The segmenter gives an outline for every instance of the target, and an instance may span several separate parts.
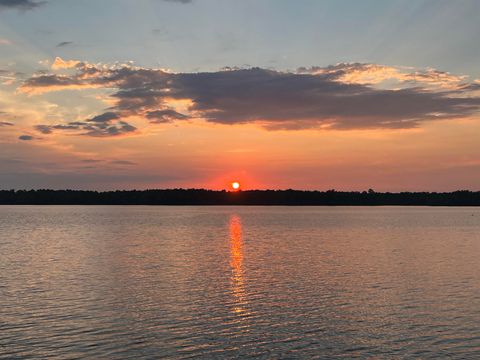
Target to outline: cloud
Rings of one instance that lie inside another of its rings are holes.
[[[121,189],[130,189],[134,186],[140,188],[149,188],[162,186],[167,188],[167,184],[174,184],[179,181],[185,181],[186,177],[191,179],[191,174],[174,175],[169,171],[150,173],[144,171],[132,172],[127,172],[122,169],[115,171],[105,172],[97,169],[84,171],[65,167],[49,169],[49,171],[35,167],[31,167],[24,165],[20,168],[7,169],[4,161],[0,158],[0,182],[4,189],[67,189],[110,189],[114,188]]]
[[[64,69],[73,68],[82,62],[75,60],[64,60],[60,57],[56,57],[51,67],[55,70],[60,69]],[[72,42],[62,42],[64,43],[60,43],[56,46],[59,47],[64,46],[69,44]]]
[[[116,124],[113,125],[97,126],[88,125],[83,128],[88,131],[82,135],[85,135],[95,137],[110,137],[117,136],[133,132],[138,129],[134,126],[124,121],[120,121]]]
[[[59,43],[55,46],[58,47],[63,47],[73,44],[73,42],[71,41],[64,41]]]
[[[28,141],[30,141],[34,139],[35,138],[29,135],[22,135],[18,137],[19,140]]]
[[[132,116],[144,118],[153,123],[165,123],[192,118],[200,118],[212,123],[229,124],[257,123],[268,129],[304,129],[308,128],[355,129],[377,128],[392,129],[417,127],[421,122],[464,117],[480,112],[480,98],[469,92],[475,84],[466,82],[465,78],[432,69],[414,71],[373,64],[339,64],[328,67],[301,68],[296,71],[279,71],[259,68],[233,69],[205,73],[173,73],[160,69],[141,68],[130,65],[94,65],[78,61],[73,75],[47,74],[33,76],[24,82],[20,90],[31,94],[68,89],[103,88],[107,91],[115,91],[110,95],[114,104],[107,112],[91,118],[84,124],[75,124],[92,136],[114,136],[134,131],[133,127],[121,120]],[[181,109],[177,108],[178,103],[188,104]]]
[[[152,30],[152,34],[159,36],[166,36],[168,35],[168,31],[163,29],[156,28]]]
[[[36,8],[42,5],[46,4],[46,1],[23,0],[22,0],[0,0],[0,11],[4,9],[12,9],[27,10],[31,10]]]
[[[158,110],[150,111],[145,114],[145,117],[151,121],[149,122],[156,123],[168,123],[172,122],[176,120],[182,120],[190,118],[186,115],[180,113],[172,109],[165,109],[163,110]]]
[[[0,121],[0,127],[7,126],[12,126],[15,124],[8,122],[4,121]]]
[[[192,3],[193,0],[162,0],[166,2],[176,3],[187,4]]]
[[[34,127],[35,129],[43,134],[51,134],[52,132],[51,126],[45,125],[35,125]]]
[[[136,163],[128,160],[113,160],[111,161],[110,162],[110,163],[118,165],[137,165]]]
[[[46,92],[71,88],[76,89],[82,88],[81,84],[77,81],[68,76],[58,75],[38,75],[40,76],[35,76],[27,80],[23,85],[21,89],[26,93],[31,94],[40,94]]]
[[[15,72],[7,70],[0,69],[0,84],[5,85],[11,85],[15,83],[17,79],[17,77],[21,77],[24,75],[23,74],[19,72]]]
[[[434,69],[418,70],[411,71],[412,69],[382,65],[363,63],[340,63],[324,67],[312,67],[308,68],[302,67],[296,70],[298,73],[320,75],[327,76],[331,79],[345,83],[356,84],[379,84],[383,82],[395,80],[401,83],[420,84],[423,86],[438,86],[446,88],[457,88],[466,78],[466,76],[456,76],[446,72],[439,71]]]
[[[125,165],[129,166],[138,165],[137,163],[129,160],[114,160],[106,161],[108,160],[90,159],[85,159],[81,160],[82,163],[91,164],[95,164],[105,162],[116,165]]]
[[[57,130],[64,131],[71,131],[73,134],[96,137],[108,137],[117,136],[134,132],[138,129],[136,127],[124,121],[122,121],[118,115],[112,112],[106,112],[106,113],[98,115],[84,121],[79,121],[69,122],[65,124],[48,125],[42,124],[34,126],[34,129],[43,134],[51,134]]]
[[[102,123],[106,123],[111,121],[112,120],[117,119],[120,117],[115,113],[111,112],[107,112],[100,115],[98,115],[88,120],[89,122]]]
[[[0,45],[10,45],[12,44],[11,41],[5,38],[0,38]]]

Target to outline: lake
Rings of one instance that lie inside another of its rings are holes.
[[[0,359],[56,359],[227,358],[246,357],[263,359],[344,357],[405,358],[480,358],[480,208],[384,207],[185,207],[111,206],[0,206]]]

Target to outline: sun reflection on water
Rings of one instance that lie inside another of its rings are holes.
[[[247,297],[245,289],[245,281],[243,265],[244,255],[243,250],[242,227],[241,220],[238,215],[231,215],[229,224],[230,234],[230,264],[232,273],[231,277],[232,293],[234,300],[234,305],[233,309],[234,313],[243,316],[248,315],[248,311],[246,308],[247,302]]]

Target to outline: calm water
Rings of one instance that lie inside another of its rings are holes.
[[[0,208],[0,359],[59,359],[88,358],[92,359],[149,358],[233,358],[237,357],[280,358],[372,357],[379,358],[480,358],[480,208],[337,207],[147,207],[57,206],[16,207],[4,206]]]

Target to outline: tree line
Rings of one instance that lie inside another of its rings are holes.
[[[67,190],[53,190],[42,189],[38,190],[0,190],[0,204],[5,205],[285,205],[298,206],[317,205],[334,206],[349,205],[353,206],[366,205],[407,205],[430,206],[480,206],[480,191],[476,192],[465,190],[450,192],[401,192],[397,193],[368,191],[338,191],[334,190],[322,191],[282,190],[250,190],[233,192],[224,190],[220,191],[200,189],[130,190],[105,191]]]

